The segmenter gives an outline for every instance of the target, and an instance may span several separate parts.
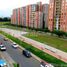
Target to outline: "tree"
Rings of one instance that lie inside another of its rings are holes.
[[[10,17],[6,17],[2,18],[0,16],[0,21],[2,22],[6,21],[10,21],[11,20]]]
[[[3,18],[0,17],[0,21],[3,21]]]
[[[48,28],[46,28],[45,27],[44,32],[50,32]]]
[[[3,21],[10,21],[10,18],[9,17],[5,17],[4,16]]]
[[[60,37],[66,34],[65,33],[65,32],[57,30],[55,30],[51,32],[55,34],[59,36],[57,37]]]
[[[66,38],[67,36],[67,31],[65,34]]]

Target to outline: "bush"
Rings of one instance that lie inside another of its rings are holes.
[[[67,33],[65,33],[66,38],[67,37]]]
[[[52,34],[54,34],[58,35],[58,37],[64,36],[65,34],[65,32],[57,30],[52,31]]]
[[[50,32],[48,28],[46,28],[45,27],[44,32]]]

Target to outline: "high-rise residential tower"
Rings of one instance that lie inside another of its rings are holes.
[[[50,0],[49,6],[49,10],[48,21],[48,29],[52,31],[55,30],[60,30],[66,32],[67,32],[67,18],[66,20],[67,14],[67,0]]]
[[[43,4],[43,27],[44,29],[48,27],[48,10],[49,4]]]
[[[13,13],[11,18],[11,22],[12,24],[19,25],[24,27],[29,27],[29,28],[36,28],[36,29],[45,29],[43,28],[43,25],[44,27],[47,27],[47,15],[48,15],[48,7],[44,4],[43,6],[42,2],[39,2],[37,4],[29,4],[29,5],[19,8],[13,10]],[[45,22],[45,26],[44,26],[43,18]],[[44,18],[43,16],[45,16]],[[43,7],[44,6],[44,7]],[[43,15],[44,14],[44,15]]]

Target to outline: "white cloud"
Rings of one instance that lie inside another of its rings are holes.
[[[26,5],[35,3],[41,1],[43,3],[48,3],[50,1],[48,0],[0,0],[0,14],[1,16],[4,12],[4,14],[8,16],[8,14],[11,14],[11,11],[15,8],[21,7]],[[8,12],[9,13],[7,13],[7,12]],[[5,13],[6,13],[6,14],[5,14]]]

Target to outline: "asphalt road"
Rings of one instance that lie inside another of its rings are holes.
[[[18,49],[15,49],[10,45],[14,44],[9,41],[4,41],[2,36],[0,34],[0,42],[1,42],[6,46],[7,50],[4,52],[6,52],[11,56],[14,61],[20,64],[20,67],[40,67],[40,62],[35,59],[36,58],[30,57],[32,58],[27,58],[23,55],[21,49],[20,51],[18,47]]]

